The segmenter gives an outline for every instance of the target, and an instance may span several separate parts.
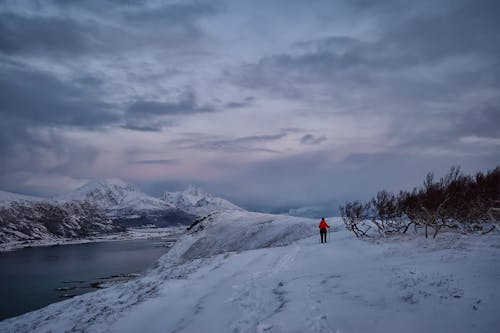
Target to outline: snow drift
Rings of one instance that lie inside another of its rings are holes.
[[[168,257],[177,256],[180,262],[209,257],[222,253],[280,246],[285,246],[297,240],[311,236],[316,231],[311,225],[311,220],[302,218],[259,213],[232,211],[223,211],[211,214],[201,219],[190,229],[189,233]]]

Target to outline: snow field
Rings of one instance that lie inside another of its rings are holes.
[[[338,333],[359,332],[500,332],[500,317],[497,312],[500,305],[500,234],[474,235],[443,234],[432,240],[410,235],[384,240],[359,240],[343,229],[339,220],[327,220],[333,227],[327,244],[319,244],[316,220],[242,212],[221,212],[194,227],[191,233],[185,236],[142,278],[58,303],[25,315],[0,322],[0,332],[63,332],[71,330],[89,332],[330,332]]]
[[[319,237],[315,236],[298,241],[288,246],[217,255],[210,264],[193,272],[180,288],[167,286],[161,291],[161,297],[145,302],[111,327],[111,331],[134,332],[147,322],[147,332],[424,332],[497,332],[500,324],[496,308],[500,303],[500,293],[496,285],[500,276],[498,265],[498,235],[485,240],[477,237],[451,235],[450,239],[441,239],[437,245],[418,238],[390,240],[380,244],[352,239],[345,231],[329,235],[333,238],[326,244],[318,244]]]

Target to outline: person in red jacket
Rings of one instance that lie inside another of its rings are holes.
[[[327,239],[327,228],[331,228],[330,227],[326,222],[324,217],[323,217],[320,222],[319,225],[321,241],[321,243],[326,243]]]

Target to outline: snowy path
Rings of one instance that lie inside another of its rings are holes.
[[[181,282],[166,283],[159,296],[140,305],[110,327],[113,332],[159,332],[396,332],[494,332],[500,330],[500,319],[495,308],[500,304],[500,289],[496,284],[500,281],[499,248],[478,244],[478,253],[455,249],[433,250],[423,249],[427,256],[423,257],[422,252],[414,253],[414,243],[406,245],[392,244],[381,246],[363,242],[347,245],[340,235],[327,244],[317,244],[317,237],[309,238],[287,247],[247,251],[238,254],[220,255],[209,265],[200,269]]]
[[[309,237],[293,242],[287,246],[220,253],[210,257],[187,261],[171,269],[160,269],[125,287],[105,290],[91,298],[73,299],[33,313],[0,323],[0,332],[46,331],[61,332],[70,330],[92,332],[330,332],[337,333],[360,332],[442,332],[500,332],[500,286],[500,234],[481,236],[443,235],[437,240],[412,237],[388,240],[382,243],[358,240],[344,230],[330,235],[329,244],[319,244],[319,236]],[[173,250],[180,253],[198,243],[206,247],[206,232],[203,237],[187,239]],[[85,320],[74,320],[75,316],[84,316]],[[261,221],[256,228],[263,230]]]

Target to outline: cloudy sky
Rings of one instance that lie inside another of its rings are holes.
[[[0,189],[27,194],[50,195],[67,191],[91,180],[117,176],[157,196],[163,189],[176,190],[192,182],[247,208],[274,211],[304,206],[330,206],[334,211],[338,202],[354,198],[363,199],[380,189],[400,190],[419,184],[429,170],[441,175],[452,165],[461,165],[465,173],[491,169],[500,163],[500,4],[495,0],[411,1],[344,0],[340,1],[215,1],[53,0],[33,1],[3,0],[0,5]]]

